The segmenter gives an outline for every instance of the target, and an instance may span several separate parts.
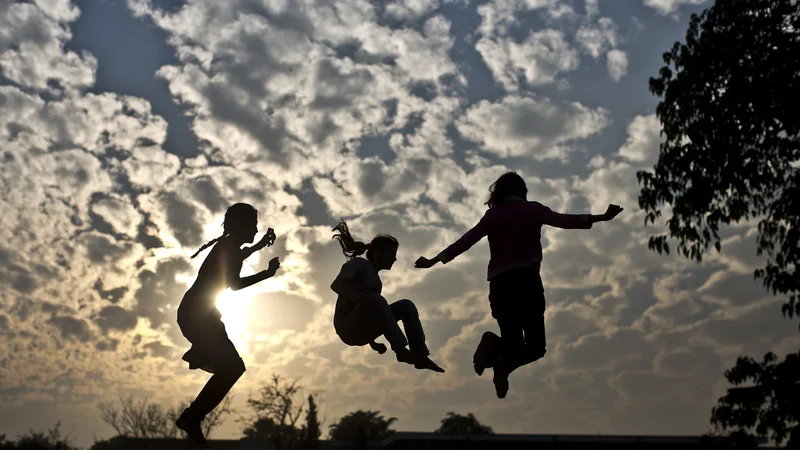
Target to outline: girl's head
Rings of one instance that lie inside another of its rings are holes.
[[[257,232],[257,210],[251,205],[244,203],[236,203],[228,208],[226,211],[223,224],[223,235],[210,241],[201,247],[191,258],[195,257],[205,249],[224,237],[232,237],[237,244],[249,243],[253,241]]]
[[[257,232],[257,210],[251,205],[244,203],[236,203],[226,210],[223,226],[224,230],[224,235],[228,235],[243,243],[248,243],[253,241]]]
[[[507,172],[498,178],[489,188],[490,194],[488,201],[485,204],[491,208],[500,204],[509,197],[519,197],[525,199],[528,191],[524,181],[519,175],[514,172]]]
[[[385,269],[389,271],[396,260],[396,255],[399,245],[397,239],[389,235],[377,235],[368,245],[363,242],[354,240],[345,221],[343,219],[333,230],[339,232],[333,237],[339,240],[341,246],[344,254],[349,260],[366,252],[366,259],[373,263],[377,270]]]

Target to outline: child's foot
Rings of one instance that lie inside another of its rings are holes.
[[[422,360],[414,364],[414,368],[422,370],[423,369],[431,370],[440,373],[445,373],[445,370],[439,366],[434,362],[427,356],[423,355]]]
[[[497,397],[501,399],[505,398],[509,389],[508,371],[502,358],[498,358],[494,365],[493,372],[494,370],[493,381],[496,392]]]
[[[397,361],[413,365],[418,369],[429,369],[440,373],[444,373],[444,369],[435,364],[427,355],[413,352],[405,348],[395,350]]]
[[[177,419],[175,423],[177,427],[187,433],[188,437],[192,440],[194,444],[203,448],[210,448],[210,446],[203,434],[201,427],[201,420],[194,420],[188,416],[185,410],[184,413]]]
[[[477,375],[481,376],[485,369],[489,367],[491,363],[490,360],[493,352],[501,338],[492,332],[485,332],[482,336],[479,344],[473,356],[473,363],[474,369]]]

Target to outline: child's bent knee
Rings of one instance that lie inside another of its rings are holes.
[[[416,307],[414,303],[409,299],[402,299],[397,301],[397,303],[405,308],[407,308],[410,310],[416,311]]]

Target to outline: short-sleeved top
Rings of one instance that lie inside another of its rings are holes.
[[[382,282],[377,271],[373,267],[366,258],[356,257],[342,265],[340,272],[336,279],[347,280],[360,287],[365,292],[380,295],[382,291]],[[354,309],[356,305],[354,299],[344,297],[340,295],[337,299],[334,316],[334,322],[337,322],[339,318],[345,317],[348,313]]]

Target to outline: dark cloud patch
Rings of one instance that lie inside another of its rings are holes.
[[[107,263],[119,260],[123,256],[128,253],[128,244],[124,243],[120,245],[105,234],[92,233],[85,235],[83,239],[85,243],[90,261],[97,264]]]
[[[151,325],[155,328],[174,319],[174,310],[180,302],[187,286],[175,280],[175,276],[192,270],[191,265],[184,259],[173,258],[160,261],[154,272],[148,269],[144,270],[139,274],[140,288],[136,290],[135,297],[137,304],[134,310],[137,314],[150,320]]]
[[[24,296],[20,296],[15,298],[14,304],[9,311],[10,315],[17,317],[21,321],[26,321],[31,315],[35,310],[35,303],[27,297]]]
[[[106,332],[112,329],[117,330],[129,330],[134,328],[137,322],[137,318],[135,313],[115,305],[105,307],[99,312],[95,321],[101,328],[105,332]]]
[[[4,331],[8,329],[9,327],[9,317],[3,314],[0,314],[0,331]]]
[[[206,176],[202,176],[192,180],[190,187],[191,186],[193,197],[211,211],[211,212],[216,213],[223,211],[227,206],[228,202],[222,195],[218,187],[211,177]]]
[[[173,347],[166,346],[159,342],[151,342],[142,346],[149,351],[150,355],[154,357],[165,358],[171,358],[173,351]]]
[[[198,246],[203,244],[202,239],[203,232],[202,225],[198,219],[196,209],[173,192],[167,192],[160,195],[161,204],[165,208],[167,215],[167,222],[176,238],[184,246],[189,247]]]
[[[95,344],[95,349],[99,351],[116,351],[120,340],[112,339],[107,340],[99,341]]]
[[[28,294],[36,290],[37,286],[37,281],[31,272],[26,268],[13,262],[17,258],[8,250],[4,249],[0,249],[0,284],[7,284],[17,291],[24,294]]]
[[[313,124],[310,128],[311,135],[314,143],[320,145],[326,142],[328,138],[335,135],[341,128],[333,119],[330,114],[326,113],[319,121]]]
[[[301,202],[301,206],[297,209],[297,214],[306,217],[309,226],[330,225],[336,223],[324,198],[316,192],[310,179],[306,179],[302,183],[300,190],[286,189],[287,193],[297,196]]]
[[[374,80],[372,73],[365,69],[354,70],[350,73],[345,73],[330,59],[322,59],[317,66],[317,78],[318,82],[315,97],[310,106],[316,109],[324,109],[339,110],[350,106],[355,98],[360,97],[364,91]]]
[[[422,99],[428,102],[433,101],[437,96],[437,87],[435,83],[431,81],[419,81],[411,85],[410,90],[411,95]]]
[[[114,304],[118,303],[121,298],[126,294],[129,288],[126,286],[115,288],[108,290],[102,290],[102,282],[99,278],[95,283],[93,287],[98,294],[101,298],[110,302]]]
[[[383,172],[384,165],[379,162],[373,161],[367,161],[362,163],[361,175],[359,181],[359,187],[364,195],[367,197],[371,197],[377,195],[382,190],[386,183],[386,177]]]
[[[739,274],[731,272],[716,273],[698,292],[698,294],[705,297],[709,297],[723,304],[731,306],[737,306],[746,305],[761,299],[772,295],[762,284],[761,280],[755,280],[752,274]]]
[[[396,159],[396,155],[389,145],[389,137],[385,135],[381,135],[377,136],[365,136],[360,139],[358,148],[356,153],[360,158],[365,159],[375,157],[380,158],[386,165],[390,164]]]
[[[86,342],[92,337],[88,326],[85,321],[68,316],[55,316],[48,320],[48,323],[56,327],[60,332],[61,336],[65,339],[73,337],[82,342]]]
[[[258,105],[253,104],[243,105],[237,102],[224,87],[212,83],[205,90],[205,95],[208,99],[211,114],[217,119],[235,126],[258,141],[262,148],[266,149],[275,160],[275,162],[284,165],[286,164],[286,155],[282,153],[288,133],[283,119],[274,115],[265,115]],[[263,80],[258,81],[263,84]]]
[[[637,330],[628,328],[615,330],[608,335],[602,334],[586,335],[574,344],[563,348],[560,355],[564,368],[587,369],[612,365],[626,359],[642,359],[651,360],[652,356],[647,354],[652,352],[651,345],[644,339],[644,335]]]

